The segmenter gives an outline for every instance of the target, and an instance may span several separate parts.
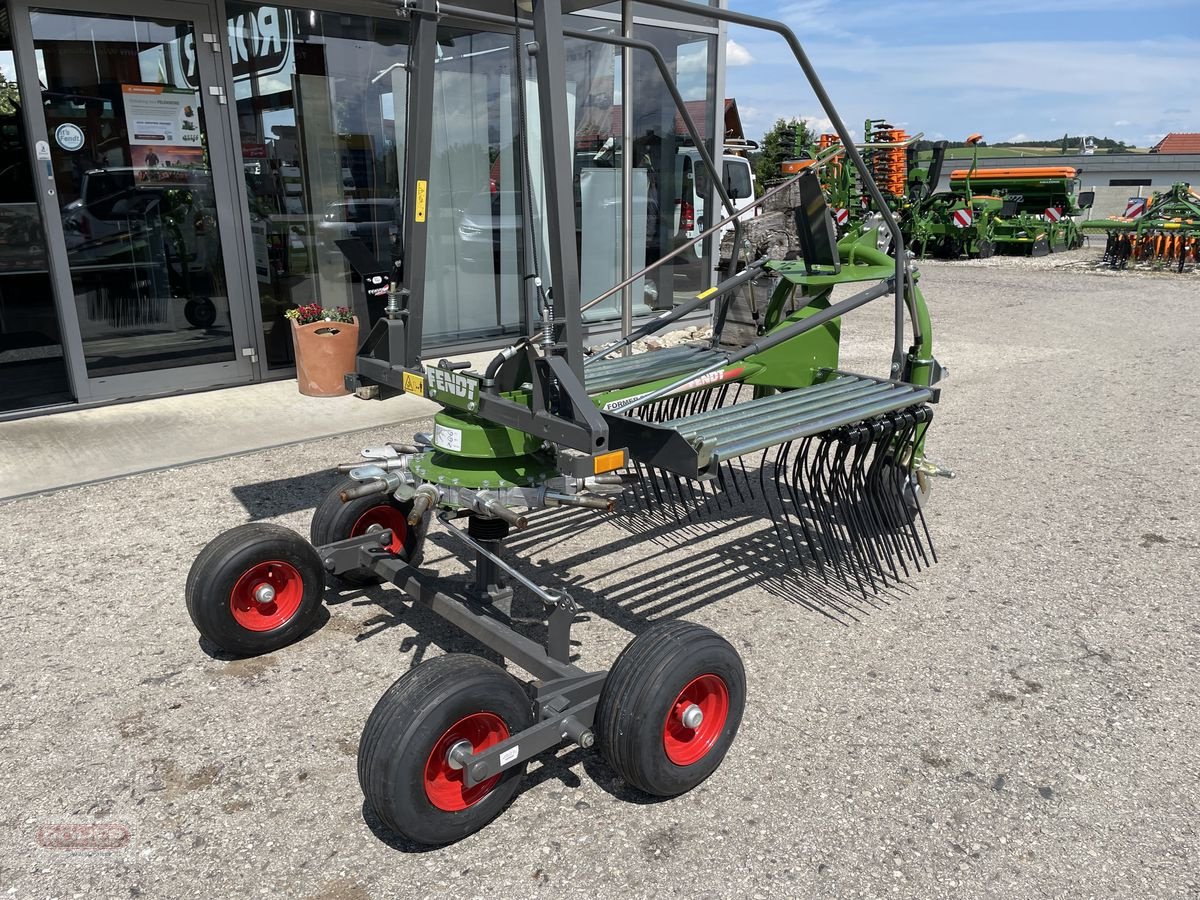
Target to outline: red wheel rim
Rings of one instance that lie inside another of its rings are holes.
[[[403,551],[408,525],[406,515],[399,509],[393,506],[382,504],[366,510],[356,521],[351,530],[350,537],[356,537],[367,533],[371,527],[377,525],[384,529],[391,529],[393,538],[387,548],[389,552],[398,555]]]
[[[683,688],[670,707],[663,728],[663,744],[668,759],[676,765],[685,766],[696,763],[709,752],[723,731],[729,713],[729,691],[724,681],[718,675],[706,674],[694,679]],[[685,724],[685,717],[693,707],[697,707],[702,718],[697,727],[691,728]]]
[[[509,738],[509,731],[503,720],[493,713],[481,712],[465,717],[457,722],[441,736],[428,757],[424,771],[424,781],[426,794],[431,803],[439,809],[451,812],[466,809],[483,799],[501,778],[497,775],[472,787],[466,786],[463,769],[455,769],[450,765],[448,756],[451,748],[461,741],[469,742],[476,753]]]
[[[236,622],[242,627],[252,631],[267,631],[275,629],[287,622],[298,610],[303,599],[304,587],[303,580],[298,570],[289,563],[278,560],[270,560],[256,565],[244,573],[234,586],[230,598],[231,611]],[[260,602],[259,598],[264,595],[263,588],[269,588],[274,593],[270,602]]]

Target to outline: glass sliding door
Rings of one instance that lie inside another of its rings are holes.
[[[42,185],[56,196],[65,259],[87,377],[95,398],[251,380],[253,352],[247,345],[244,280],[238,273],[242,264],[236,240],[231,240],[228,130],[221,127],[218,99],[223,100],[211,47],[215,42],[205,8],[168,2],[156,4],[154,16],[107,14],[33,7],[27,13],[41,91],[40,103],[49,152]]]
[[[61,333],[47,261],[46,240],[31,164],[33,155],[23,116],[24,99],[19,91],[9,18],[6,14],[0,24],[0,386],[0,413],[75,400],[70,387]]]

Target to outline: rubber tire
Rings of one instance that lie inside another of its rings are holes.
[[[618,656],[602,687],[595,723],[597,745],[608,762],[626,782],[649,795],[671,798],[691,790],[711,775],[720,764],[733,741],[744,711],[746,691],[745,669],[737,652],[724,638],[704,626],[677,620],[658,622],[632,640]],[[706,673],[721,676],[730,694],[729,709],[723,731],[709,751],[697,762],[679,767],[667,757],[663,741],[663,728],[671,703],[693,679]]]
[[[522,685],[499,666],[468,654],[449,654],[421,663],[399,678],[383,695],[371,713],[364,728],[358,751],[358,779],[367,804],[384,825],[419,845],[438,846],[455,842],[483,828],[505,809],[518,790],[525,768],[524,762],[505,770],[491,791],[473,805],[459,811],[446,811],[431,804],[424,787],[424,769],[429,755],[439,739],[459,720],[478,712],[490,712],[503,719],[511,736],[533,725],[533,705]]]
[[[222,650],[242,656],[254,656],[271,652],[294,642],[309,631],[321,607],[325,584],[323,565],[313,546],[292,530],[270,523],[250,523],[227,530],[208,543],[196,558],[189,572],[185,588],[185,603],[193,623],[202,636]],[[290,564],[300,573],[303,586],[302,601],[291,617],[279,626],[269,631],[252,631],[240,625],[233,616],[230,599],[234,587],[242,575],[258,564],[270,560],[281,560]]]
[[[194,327],[207,329],[215,323],[217,316],[217,309],[213,301],[207,298],[187,300],[184,309],[185,319]]]
[[[338,482],[324,498],[314,511],[310,527],[310,535],[313,546],[320,546],[349,538],[354,525],[365,512],[378,506],[390,505],[406,515],[411,511],[411,502],[403,503],[388,495],[378,495],[360,498],[343,503],[339,496],[342,491],[360,483],[348,477]],[[427,519],[417,526],[409,526],[405,538],[401,558],[415,566],[420,564],[428,523]],[[350,585],[359,586],[380,583],[382,579],[368,569],[356,569],[335,576]]]

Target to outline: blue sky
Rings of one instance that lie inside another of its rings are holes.
[[[1064,133],[1111,137],[1145,148],[1170,131],[1200,132],[1200,0],[1037,0],[862,2],[851,0],[729,0],[731,9],[785,22],[798,35],[844,122],[859,136],[864,118],[881,118],[927,138],[960,140],[977,131],[989,142],[1060,138]],[[782,38],[732,26],[729,35],[726,96],[736,98],[748,138],[759,139],[778,117],[811,117],[819,131],[829,126]]]

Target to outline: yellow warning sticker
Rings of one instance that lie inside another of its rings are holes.
[[[415,222],[422,223],[426,221],[427,185],[427,180],[418,180],[416,183],[415,213],[414,218]]]
[[[424,396],[424,379],[422,376],[407,372],[403,372],[403,388],[406,393],[414,394],[420,396]]]
[[[715,286],[708,289],[697,295],[697,299],[703,299],[713,294],[718,290]]]

